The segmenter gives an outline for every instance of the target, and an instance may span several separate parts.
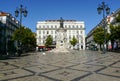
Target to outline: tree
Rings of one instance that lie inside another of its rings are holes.
[[[36,47],[36,40],[35,35],[29,28],[21,27],[20,28],[16,30],[13,34],[12,38],[14,41],[18,41],[22,44],[22,48],[25,49],[27,49],[24,51],[28,50],[26,51],[29,51]]]
[[[110,38],[111,40],[115,40],[119,39],[120,41],[120,34],[119,36],[120,32],[120,25],[116,26],[110,25],[110,33],[111,31]]]
[[[103,27],[99,27],[95,30],[94,30],[93,34],[93,38],[96,43],[100,45],[100,49],[101,49],[101,45],[104,43],[105,37],[106,36],[106,44],[109,39],[109,32],[108,34],[107,32],[105,36],[104,29]]]
[[[116,40],[117,38],[120,42],[120,24],[115,27],[116,29]],[[116,18],[116,22],[119,23],[120,23],[120,13],[118,13],[118,16]]]
[[[120,40],[120,25],[116,26],[113,26],[111,23],[110,28],[110,33],[111,31],[109,38],[111,40],[112,46],[112,48],[115,40]]]
[[[77,39],[73,36],[72,40],[70,40],[71,45],[75,46],[77,43]]]
[[[116,22],[120,22],[120,13],[117,14],[119,15],[115,18],[116,20]]]
[[[98,27],[95,31],[94,29],[93,37],[94,41],[99,44],[100,44],[100,45],[104,43],[104,35],[105,37],[104,33],[104,29],[102,27]]]
[[[52,45],[53,41],[53,39],[51,35],[48,35],[46,39],[45,46],[47,47],[51,45]]]

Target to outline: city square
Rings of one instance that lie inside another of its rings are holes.
[[[120,55],[119,53],[109,52],[105,54],[101,54],[100,52],[96,51],[88,51],[90,50],[83,51],[67,49],[70,51],[68,52],[52,52],[48,51],[44,52],[32,52],[24,54],[20,57],[11,57],[10,59],[4,60],[0,60],[0,81],[119,81],[120,79]]]
[[[7,0],[2,0],[0,7],[0,81],[120,81],[120,4],[119,6],[120,1],[105,0],[102,2],[98,0],[41,0],[32,1],[28,0],[15,0],[14,2]]]

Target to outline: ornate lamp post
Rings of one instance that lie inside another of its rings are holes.
[[[24,15],[24,17],[27,17],[28,10],[27,12],[26,8],[23,8],[23,5],[20,5],[20,8],[16,9],[15,11],[15,15],[17,18],[20,12],[20,23],[19,28],[21,28],[22,22],[22,15]],[[19,56],[20,56],[22,52],[21,45],[20,41],[18,39],[18,50],[17,48],[18,52]]]
[[[15,15],[17,18],[20,12],[20,26],[21,28],[22,20],[22,15],[24,15],[24,17],[27,17],[28,10],[27,12],[26,8],[23,8],[23,4],[22,6],[21,4],[19,9],[16,9],[15,14]]]
[[[99,4],[98,9],[97,7],[98,14],[102,14],[100,13],[103,12],[103,21],[104,33],[104,37],[105,35],[104,39],[103,50],[104,55],[106,52],[106,47],[105,49],[106,41],[106,34],[105,23],[106,25],[105,13],[106,11],[107,16],[110,12],[110,8],[108,7],[109,6],[104,3],[106,2],[102,2],[102,4]]]

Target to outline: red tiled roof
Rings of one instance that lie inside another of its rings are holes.
[[[8,13],[2,12],[0,12],[0,16],[7,16]]]

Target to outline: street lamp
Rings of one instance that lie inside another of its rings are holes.
[[[106,31],[105,26],[106,22],[105,15],[105,10],[107,15],[110,13],[110,8],[108,7],[109,6],[104,3],[106,2],[102,2],[102,4],[99,4],[98,9],[97,7],[98,14],[102,14],[100,13],[103,12],[103,21],[104,33],[104,37],[105,35],[104,39],[103,50],[104,55],[106,52],[106,47],[105,49],[106,41]]]
[[[23,4],[22,6],[21,4],[19,9],[16,9],[15,14],[15,15],[17,18],[20,12],[20,26],[21,28],[22,20],[22,15],[23,13],[24,17],[27,17],[28,10],[27,12],[26,8],[23,8]]]
[[[20,5],[20,8],[16,9],[15,11],[15,15],[17,18],[20,12],[20,19],[19,30],[21,28],[22,20],[22,15],[24,15],[24,17],[27,17],[28,10],[27,12],[26,8],[23,8],[23,5]],[[19,56],[20,56],[22,52],[20,40],[18,40],[18,50],[17,48],[18,52]]]

